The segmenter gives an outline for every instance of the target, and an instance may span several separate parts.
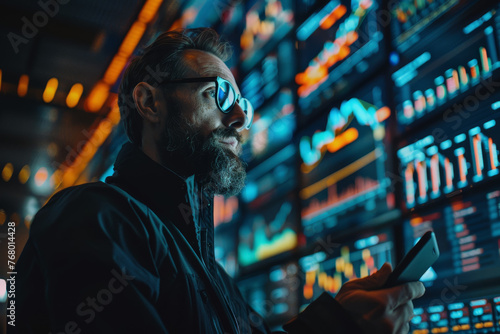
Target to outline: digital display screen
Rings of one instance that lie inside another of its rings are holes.
[[[240,215],[238,198],[236,196],[232,196],[227,198],[223,196],[218,195],[214,196],[213,209],[214,227],[224,224],[233,222],[238,219],[239,215]]]
[[[294,23],[293,0],[276,0],[272,1],[264,0],[257,0],[245,2],[246,10],[244,21],[244,27],[240,39],[240,45],[242,52],[240,56],[240,66],[244,73],[255,66],[279,41],[283,39],[292,28]]]
[[[327,241],[319,244],[316,253],[303,257],[299,261],[299,266],[303,275],[302,299],[301,308],[302,309],[326,291],[333,295],[337,293],[342,285],[346,282],[352,279],[365,277],[377,271],[386,261],[393,264],[394,245],[393,236],[390,231],[383,231],[378,233],[368,232],[358,234],[358,239],[337,243],[328,238]]]
[[[238,267],[236,254],[237,246],[237,223],[241,215],[238,198],[234,196],[227,197],[219,195],[215,195],[213,204],[214,232],[214,249],[216,261],[223,266],[226,271],[232,278],[236,276]]]
[[[297,264],[293,262],[271,267],[273,268],[240,281],[237,284],[243,296],[252,308],[265,319],[272,330],[282,330],[280,326],[298,314],[298,290],[300,287],[300,283]]]
[[[446,286],[446,282],[457,279],[460,283],[469,282],[476,282],[490,278],[498,277],[500,272],[500,190],[490,192],[457,196],[449,200],[446,205],[441,205],[434,209],[421,210],[404,223],[405,247],[407,252],[427,230],[434,230],[441,254],[437,261],[424,275],[421,280],[428,286],[435,285],[439,287]]]
[[[410,329],[409,333],[415,334],[432,333],[459,333],[463,334],[482,333],[497,333],[500,329],[500,296],[496,295],[472,299],[462,299],[450,293],[448,298],[452,302],[446,303],[437,299],[429,303],[422,303],[417,300],[414,302],[419,306],[414,308],[414,312],[415,316],[410,320]]]
[[[291,295],[296,294],[295,311],[305,307],[325,291],[334,296],[345,282],[374,273],[387,261],[396,266],[395,254],[402,255],[408,252],[426,231],[434,230],[441,253],[439,259],[421,278],[427,289],[426,295],[415,301],[415,316],[411,321],[411,333],[487,333],[500,331],[500,175],[500,23],[500,4],[491,1],[433,0],[382,1],[378,0],[256,1],[246,5],[245,26],[242,41],[240,92],[256,106],[255,122],[244,143],[242,159],[248,163],[246,186],[239,199],[240,208],[225,198],[216,220],[221,227],[230,226],[226,221],[241,220],[237,228],[236,250],[238,266],[243,274],[242,289],[254,308],[277,325],[289,320],[277,315],[292,310],[277,302],[269,302],[273,285],[269,268],[275,265],[283,273],[275,277],[287,277],[286,262],[299,258],[292,276],[300,281],[299,286],[281,285]]]
[[[476,1],[458,0],[435,0],[431,1],[423,0],[404,0],[402,1],[392,1],[389,6],[391,13],[391,30],[393,41],[393,46],[400,52],[404,52],[415,44],[419,42],[421,38],[421,34],[424,35],[423,31],[444,16],[447,19],[454,15],[468,3],[472,3]],[[434,28],[434,30],[439,30],[439,28]]]
[[[331,110],[299,135],[299,150],[302,161],[301,172],[303,187],[299,194],[302,204],[301,214],[303,230],[308,242],[333,230],[344,230],[370,221],[383,214],[387,215],[395,206],[395,201],[391,186],[388,161],[388,149],[390,135],[386,131],[386,124],[391,112],[384,101],[382,80],[376,80],[361,89],[350,98],[334,105]]]
[[[428,121],[432,118],[441,115],[444,122],[455,123],[462,119],[467,119],[471,113],[476,113],[479,106],[499,87],[495,76],[498,76],[500,44],[499,26],[495,23],[499,14],[496,9],[483,9],[479,6],[473,10],[464,11],[461,15],[451,16],[434,33],[425,34],[411,49],[397,57],[401,57],[401,66],[391,75],[395,86],[395,98],[397,118],[400,131],[404,132]]]
[[[215,229],[214,236],[214,251],[216,260],[225,270],[231,277],[235,277],[238,271],[238,266],[236,254],[237,235],[237,231],[234,225],[223,225]]]
[[[323,7],[312,13],[296,30],[296,36],[298,41],[299,61],[299,72],[295,75],[295,80],[298,86],[297,93],[302,118],[306,118],[312,115],[315,111],[333,98],[344,95],[380,66],[384,60],[384,47],[381,23],[377,18],[377,12],[380,8],[380,0],[355,0],[347,1],[331,0]]]
[[[408,209],[416,208],[438,199],[451,196],[455,193],[498,178],[499,172],[499,151],[497,145],[500,141],[500,112],[496,109],[500,107],[500,90],[494,95],[486,100],[472,112],[467,114],[465,118],[459,116],[452,122],[440,122],[405,141],[400,142],[403,146],[396,152],[400,163],[400,171],[404,186],[404,206]]]
[[[238,258],[240,265],[247,266],[271,257],[293,249],[297,246],[298,240],[297,231],[299,222],[297,208],[294,204],[294,196],[290,195],[284,198],[276,200],[272,203],[262,207],[258,210],[248,212],[239,230]]]
[[[273,99],[256,111],[251,129],[248,132],[248,136],[244,140],[242,155],[242,159],[248,163],[250,169],[261,162],[266,158],[275,153],[291,142],[296,126],[296,119],[292,93],[291,89],[283,88],[273,97]]]
[[[290,144],[271,157],[252,169],[247,174],[245,187],[242,191],[241,198],[250,210],[256,210],[260,207],[278,198],[281,198],[293,190],[297,183],[297,175],[295,161],[296,150],[294,146]]]
[[[278,92],[280,88],[289,86],[293,83],[295,62],[295,49],[292,40],[286,39],[279,43],[277,47],[266,55],[263,60],[248,73],[244,77],[241,83],[240,87],[242,95],[251,102],[254,109],[258,110],[261,106]]]

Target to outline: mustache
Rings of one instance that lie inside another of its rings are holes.
[[[216,140],[221,140],[226,139],[230,137],[232,137],[236,138],[237,142],[241,144],[242,138],[242,136],[236,129],[232,128],[224,128],[226,129],[219,128],[221,129],[214,130],[211,135],[212,138]]]

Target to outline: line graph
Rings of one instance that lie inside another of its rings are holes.
[[[353,98],[341,103],[340,108],[332,108],[329,113],[325,129],[324,131],[317,131],[311,137],[307,136],[300,137],[299,150],[303,163],[301,167],[302,171],[307,173],[314,169],[323,158],[327,151],[333,153],[348,145],[357,139],[359,134],[358,130],[352,127],[348,128],[354,118],[361,126],[368,126],[374,131],[380,131],[382,124],[391,114],[390,109],[386,106],[378,108],[369,103],[357,98]]]
[[[291,202],[285,201],[279,207],[277,213],[274,207],[263,214],[259,214],[252,216],[244,223],[239,232],[238,258],[242,266],[248,265],[292,249],[297,245],[297,234],[293,226],[294,222],[292,215],[293,208]]]
[[[339,103],[302,133],[299,140],[299,150],[302,160],[301,169],[302,183],[299,195],[302,203],[301,217],[304,234],[310,243],[317,236],[344,227],[365,223],[394,208],[394,196],[389,189],[391,182],[387,175],[386,132],[387,121],[392,112],[383,101],[383,92],[381,88],[382,77],[363,87],[350,97]]]

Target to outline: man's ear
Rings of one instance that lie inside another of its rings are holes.
[[[156,103],[157,93],[154,87],[149,84],[145,82],[139,82],[135,87],[132,94],[137,110],[142,118],[152,123],[156,123],[160,122],[160,116],[159,112],[156,107]]]

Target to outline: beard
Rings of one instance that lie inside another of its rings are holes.
[[[237,155],[225,144],[219,141],[232,137],[241,143],[241,135],[233,128],[216,129],[206,138],[196,129],[183,119],[179,111],[168,117],[161,141],[162,160],[169,166],[169,161],[173,162],[180,161],[181,174],[193,173],[201,186],[210,196],[217,195],[233,196],[239,194],[244,186],[246,177],[245,164],[239,157],[241,153],[241,144],[238,144]]]

